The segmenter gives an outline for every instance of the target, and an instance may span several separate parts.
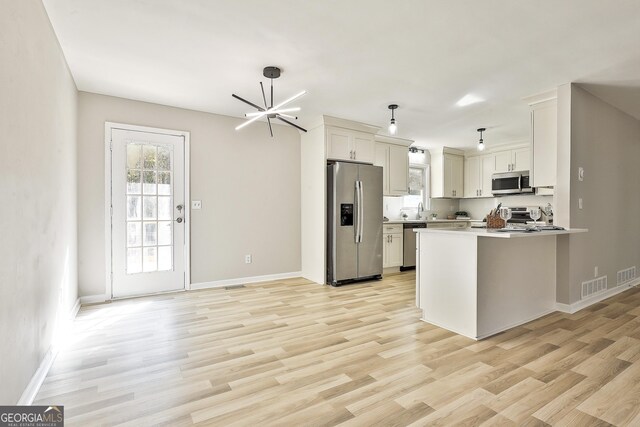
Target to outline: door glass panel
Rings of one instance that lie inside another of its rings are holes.
[[[157,222],[144,222],[144,246],[153,246],[157,245]]]
[[[171,195],[171,179],[170,172],[159,172],[157,177],[158,189],[158,195]]]
[[[142,198],[144,203],[143,208],[143,219],[157,219],[157,198],[153,196],[149,197],[150,196],[146,196]]]
[[[142,246],[142,231],[141,222],[128,222],[127,227],[127,247],[137,247]]]
[[[128,170],[127,175],[127,194],[140,194],[141,190],[141,170]]]
[[[171,159],[170,161],[171,152],[168,148],[162,147],[158,147],[158,154],[157,161],[158,165],[157,170],[167,171],[171,170]]]
[[[137,220],[141,219],[141,196],[127,196],[127,220]]]
[[[165,271],[172,270],[172,247],[168,246],[158,247],[158,271]]]
[[[144,272],[167,271],[173,269],[173,211],[172,164],[173,148],[168,146],[127,142],[127,195],[127,224],[126,228],[127,256],[127,274],[132,274]]]
[[[172,220],[172,204],[171,197],[158,197],[158,220]]]
[[[142,272],[142,248],[128,248],[127,251],[127,274],[133,274]]]
[[[159,221],[158,224],[158,245],[170,245],[172,242],[172,221]]]
[[[143,272],[150,272],[157,271],[157,247],[152,247],[148,248],[143,248]]]
[[[138,144],[127,144],[127,167],[130,169],[141,169],[141,154],[142,146]]]
[[[145,170],[156,170],[156,154],[157,150],[156,146],[152,145],[143,145],[143,156],[144,160],[143,164]]]
[[[155,171],[143,171],[143,190],[144,194],[156,194],[156,184],[157,180]]]

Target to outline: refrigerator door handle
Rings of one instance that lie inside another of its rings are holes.
[[[354,239],[355,243],[358,243],[360,222],[359,213],[360,206],[359,197],[359,181],[354,181],[354,200],[355,204],[354,215]]]
[[[359,181],[360,198],[359,203],[360,212],[359,213],[359,222],[358,220],[360,230],[359,233],[359,242],[362,242],[363,238],[364,222],[364,199],[363,182]]]
[[[355,242],[360,243],[362,238],[361,234],[362,226],[362,189],[361,185],[362,185],[361,181],[355,181],[356,195],[356,215],[355,238]]]

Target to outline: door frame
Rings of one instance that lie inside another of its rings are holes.
[[[111,134],[114,129],[152,133],[184,137],[184,202],[185,208],[184,213],[185,225],[184,236],[185,240],[184,257],[185,274],[184,279],[184,288],[176,291],[160,292],[158,293],[179,292],[191,289],[190,268],[190,132],[111,122],[106,121],[105,126],[105,142],[104,146],[105,168],[104,192],[105,196],[105,265],[106,273],[105,300],[120,299],[113,297],[112,276],[112,259],[113,255],[112,238],[112,152],[111,147],[112,143]]]

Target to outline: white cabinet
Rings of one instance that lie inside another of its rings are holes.
[[[464,184],[464,198],[492,197],[491,187],[492,185],[492,176],[495,171],[495,157],[492,153],[487,155],[470,157],[465,159]]]
[[[525,147],[516,149],[500,151],[495,153],[495,172],[526,171],[530,170],[530,151],[529,147]]]
[[[518,149],[512,151],[512,171],[530,171],[530,147]]]
[[[480,156],[470,157],[465,159],[464,168],[464,198],[472,198],[479,197],[482,184],[482,176],[481,178],[482,171],[481,167],[482,165],[482,159]]]
[[[480,197],[493,197],[492,190],[492,176],[495,172],[495,160],[493,155],[489,155],[485,156],[482,156],[481,165],[481,178]]]
[[[551,99],[531,106],[531,142],[533,155],[531,179],[531,185],[534,187],[552,187],[556,185],[557,177],[557,99]]]
[[[408,156],[408,146],[398,145],[375,141],[375,155],[374,164],[383,167],[383,195],[388,196],[399,196],[408,194],[408,173],[409,169]]]
[[[373,135],[367,133],[341,128],[327,127],[327,159],[351,161],[374,164],[375,150]]]
[[[444,147],[444,149],[430,150],[431,158],[431,197],[436,198],[462,198],[464,195],[464,159],[462,151]]]
[[[383,225],[383,243],[384,247],[383,254],[383,268],[398,267],[402,265],[403,261],[403,224],[395,224],[391,225]]]

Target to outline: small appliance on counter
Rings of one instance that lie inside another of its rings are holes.
[[[455,213],[455,219],[460,220],[469,220],[471,219],[466,211],[458,211],[456,212]]]

